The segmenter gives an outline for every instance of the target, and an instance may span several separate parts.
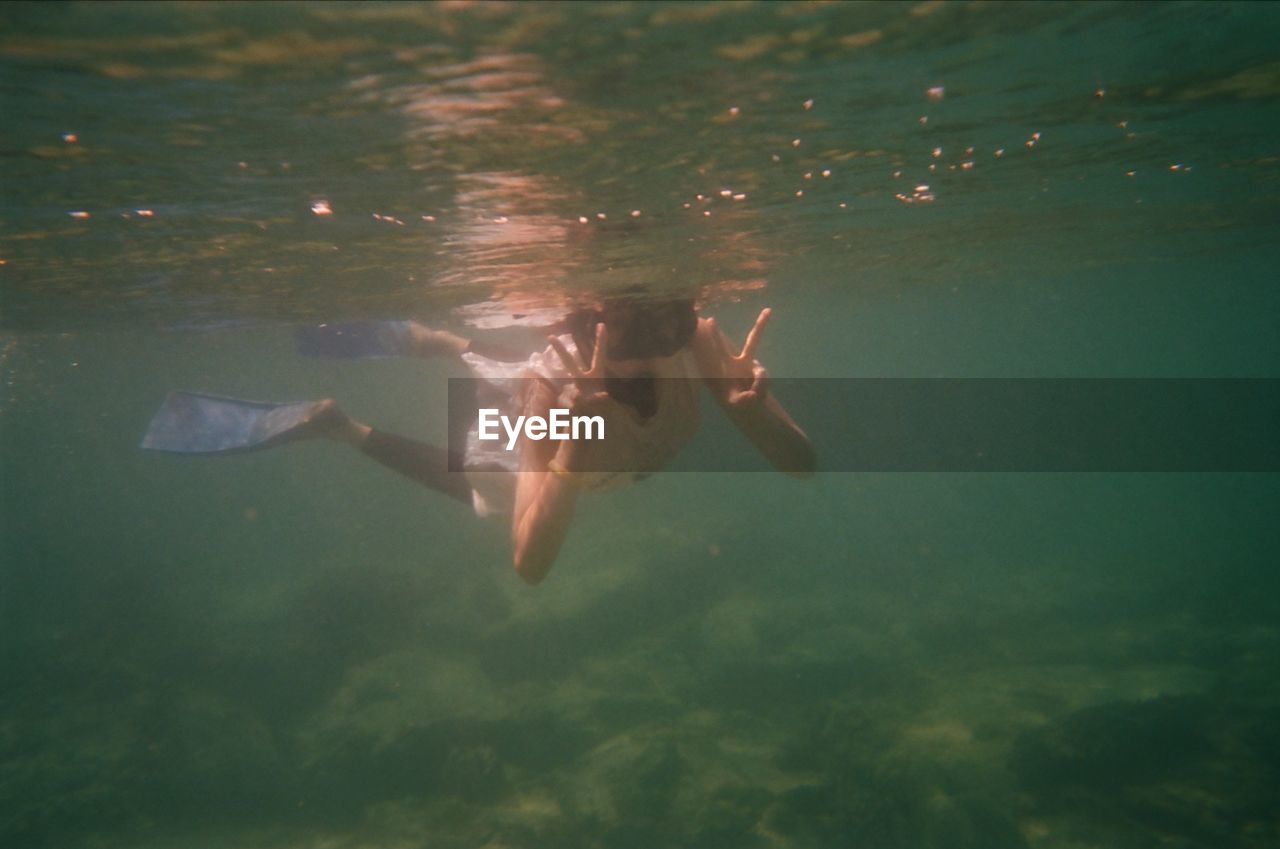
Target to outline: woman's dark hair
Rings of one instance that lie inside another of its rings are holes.
[[[608,357],[612,359],[649,359],[674,355],[687,345],[696,331],[697,321],[694,302],[690,299],[647,300],[637,296],[618,296],[608,299],[601,308],[576,311],[566,319],[564,327],[572,335],[582,361],[589,365],[593,357],[597,323],[604,322],[607,330]],[[616,400],[634,407],[642,418],[649,418],[657,412],[657,395],[653,377],[616,378],[611,376],[605,380],[606,391]]]
[[[622,296],[608,299],[601,308],[576,311],[566,319],[566,328],[572,336],[584,362],[589,363],[593,357],[596,325],[603,322],[608,332],[608,356],[612,359],[644,359],[672,356],[686,346],[696,331],[697,319],[693,299],[651,301],[636,297]]]

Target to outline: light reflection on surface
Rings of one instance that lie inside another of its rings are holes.
[[[1201,71],[1161,75],[1163,18],[1021,6],[730,4],[709,6],[436,4],[427,7],[314,5],[276,14],[250,6],[120,7],[114,15],[79,6],[65,31],[53,31],[18,7],[0,56],[15,78],[12,107],[27,118],[14,127],[0,244],[8,289],[5,322],[35,327],[113,322],[263,321],[421,314],[514,297],[522,286],[573,291],[641,283],[664,290],[806,285],[789,258],[872,243],[877,250],[858,256],[858,287],[927,285],[921,265],[947,270],[934,284],[1069,261],[1083,252],[1119,260],[1147,232],[1186,232],[1190,222],[1261,221],[1274,211],[1270,154],[1230,130],[1244,105],[1275,97],[1276,64],[1252,56],[1237,66],[1198,52]],[[1124,44],[1124,51],[1100,52],[1088,79],[1028,46],[1021,34],[1037,26],[1092,45]],[[584,238],[582,218],[608,236]],[[641,210],[631,230],[609,229]]]

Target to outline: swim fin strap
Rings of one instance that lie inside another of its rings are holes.
[[[141,444],[142,449],[183,454],[217,454],[258,450],[311,435],[321,412],[332,407],[316,401],[289,403],[257,402],[182,391],[170,392],[152,419]]]

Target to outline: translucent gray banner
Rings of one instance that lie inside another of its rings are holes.
[[[1280,379],[773,379],[768,390],[806,433],[816,450],[818,471],[860,472],[1280,472]],[[656,398],[689,391],[702,394],[698,433],[665,469],[669,471],[730,472],[767,470],[770,466],[714,404],[702,381],[663,386],[654,380]],[[456,471],[474,454],[477,413],[520,391],[528,381],[514,380],[501,387],[474,379],[450,379],[450,451]],[[574,471],[643,473],[653,470],[590,460],[592,452],[581,452],[585,463]],[[628,429],[606,427],[604,440],[630,438]]]

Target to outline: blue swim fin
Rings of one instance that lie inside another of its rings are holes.
[[[410,342],[410,321],[363,321],[304,326],[296,328],[296,343],[298,353],[304,356],[355,359],[389,358],[408,355]]]
[[[141,444],[142,449],[185,454],[207,454],[240,452],[264,449],[286,442],[316,435],[319,430],[332,425],[341,414],[332,401],[312,401],[292,403],[257,402],[174,390],[167,396],[164,403],[153,417]]]

